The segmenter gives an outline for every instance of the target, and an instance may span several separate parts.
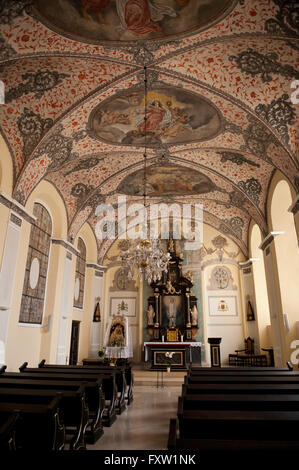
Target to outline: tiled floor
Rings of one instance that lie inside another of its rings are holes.
[[[96,444],[87,446],[89,450],[167,450],[167,444],[170,418],[176,417],[178,396],[181,394],[181,386],[170,386],[165,384],[164,388],[158,388],[155,386],[144,386],[142,385],[134,387],[134,401],[117,419],[115,423],[109,428],[105,427],[103,436],[98,440]]]

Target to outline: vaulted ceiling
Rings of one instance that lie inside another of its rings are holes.
[[[292,82],[299,78],[299,42],[298,3],[294,0],[55,0],[11,1],[1,0],[0,72],[6,88],[5,105],[0,106],[1,132],[9,148],[14,164],[14,198],[24,206],[30,194],[43,178],[55,186],[63,199],[67,210],[69,237],[74,237],[86,220],[94,229],[96,224],[95,209],[100,202],[116,204],[118,195],[127,194],[128,200],[137,201],[141,195],[138,186],[143,165],[144,141],[141,118],[144,105],[144,78],[147,78],[149,139],[148,164],[152,175],[150,201],[201,202],[204,206],[204,221],[234,240],[246,256],[248,228],[252,218],[266,235],[268,230],[265,207],[269,185],[275,169],[280,170],[299,193],[298,114],[299,106],[291,102]],[[110,245],[99,241],[99,262],[103,259]]]

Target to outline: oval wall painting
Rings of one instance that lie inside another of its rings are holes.
[[[145,100],[144,93],[140,91],[119,94],[102,102],[92,112],[89,119],[88,130],[91,136],[112,144],[140,146],[145,146],[145,132],[146,134],[147,146],[152,147],[163,144],[180,144],[208,140],[214,138],[221,130],[221,115],[217,108],[208,100],[191,92],[185,91],[180,88],[162,86],[147,93],[146,130],[144,120]]]
[[[104,41],[123,41],[127,42],[139,40],[178,38],[207,28],[224,18],[234,7],[236,0],[50,0],[34,0],[34,15],[38,17],[40,21],[53,30],[72,39],[95,44]]]

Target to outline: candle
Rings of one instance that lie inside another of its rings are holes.
[[[164,342],[164,335],[162,335],[162,342]]]
[[[182,334],[181,336],[181,342],[185,341],[184,340],[184,338]]]

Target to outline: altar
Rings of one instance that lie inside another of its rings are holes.
[[[196,335],[198,332],[198,322],[197,299],[192,291],[193,283],[192,274],[188,272],[183,274],[183,254],[177,254],[174,240],[170,239],[168,245],[168,251],[170,254],[170,258],[167,272],[164,272],[161,279],[150,284],[153,290],[151,294],[148,298],[147,319],[147,333],[149,340],[144,343],[144,359],[147,365],[153,370],[166,370],[166,366],[170,366],[172,370],[186,370],[191,363],[201,365],[201,349],[202,343],[196,340]]]
[[[202,343],[194,341],[192,342],[145,342],[143,347],[144,353],[144,361],[150,366],[151,370],[166,370],[167,366],[171,365],[171,369],[176,371],[181,370],[185,370],[192,364],[201,365],[201,349]]]

